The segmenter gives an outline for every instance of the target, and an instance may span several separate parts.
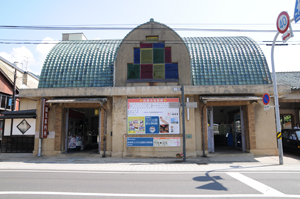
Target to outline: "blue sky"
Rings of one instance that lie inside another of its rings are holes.
[[[167,25],[172,28],[237,29],[264,30],[276,30],[276,21],[280,12],[287,11],[292,19],[293,17],[295,5],[295,0],[189,0],[153,0],[149,1],[139,0],[87,0],[83,1],[75,0],[0,0],[1,5],[0,20],[0,26],[8,25],[19,26],[80,26],[129,27],[133,28],[148,21],[152,18],[156,21]],[[30,30],[0,29],[0,42],[11,40],[35,40],[54,43],[60,41],[62,37],[62,33],[83,32],[89,40],[96,39],[121,39],[131,30],[78,30],[74,31],[58,30]],[[54,44],[0,44],[0,55],[12,62],[18,61],[26,65],[27,60],[27,69],[37,74],[40,73],[45,57]],[[276,71],[300,71],[298,58],[300,50],[300,32],[295,32],[294,37],[289,40],[289,45],[275,47],[275,65]],[[263,41],[273,41],[276,32],[268,33],[201,31],[177,31],[181,37],[194,36],[249,36],[260,44],[264,44]],[[268,61],[270,67],[271,48],[264,45],[260,45]],[[292,23],[293,30],[300,30],[300,22],[296,24]],[[281,37],[278,37],[277,41],[281,41]]]

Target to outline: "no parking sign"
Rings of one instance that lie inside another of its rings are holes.
[[[262,99],[264,106],[264,110],[270,110],[269,101],[270,103],[270,97],[268,93],[265,93],[262,98]]]

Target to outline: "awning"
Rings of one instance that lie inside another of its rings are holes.
[[[9,111],[3,112],[1,113],[5,116],[0,116],[0,119],[9,119],[26,118],[36,118],[37,114],[36,116],[36,109],[32,109],[30,110],[14,111]]]
[[[66,98],[64,99],[55,99],[47,100],[46,103],[103,103],[107,101],[107,98]]]
[[[201,95],[200,100],[211,101],[253,101],[262,100],[262,97],[254,96],[202,96]]]

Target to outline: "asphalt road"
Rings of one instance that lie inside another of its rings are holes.
[[[39,198],[47,199],[60,198],[85,198],[83,199],[92,198],[300,198],[300,172],[291,172],[287,171],[277,172],[248,172],[244,171],[238,172],[141,172],[120,172],[64,171],[12,170],[0,170],[0,198],[6,198],[15,199],[20,198],[24,199],[28,198],[32,199]]]

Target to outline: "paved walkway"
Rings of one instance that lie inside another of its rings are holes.
[[[186,162],[183,162],[175,158],[128,158],[94,157],[59,157],[45,156],[39,157],[28,154],[0,154],[0,170],[6,169],[47,170],[90,171],[132,172],[147,172],[151,171],[162,172],[176,172],[225,171],[231,170],[232,171],[282,171],[300,171],[300,156],[292,155],[284,156],[284,164],[279,166],[279,160],[278,156],[264,156],[260,157],[254,156],[215,156],[209,157],[187,158]]]

